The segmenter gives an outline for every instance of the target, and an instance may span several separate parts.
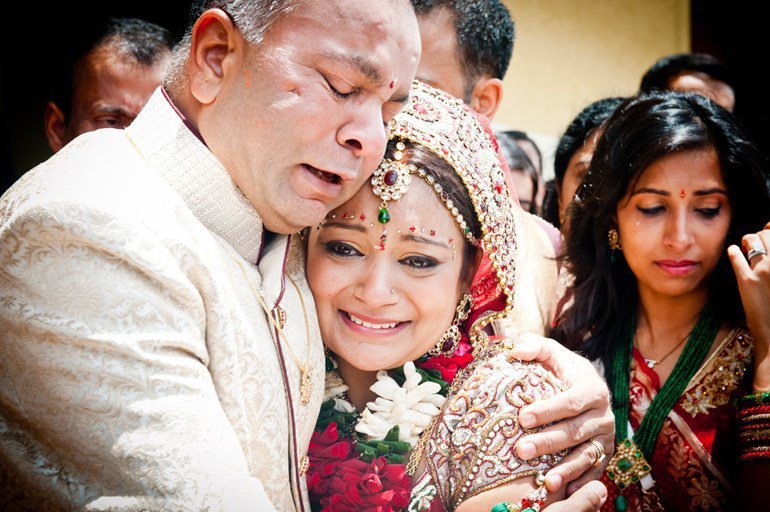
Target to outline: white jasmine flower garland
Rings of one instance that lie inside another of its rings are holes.
[[[388,432],[395,426],[399,426],[399,440],[407,442],[413,447],[417,442],[421,434],[429,425],[434,416],[438,414],[446,399],[440,393],[441,386],[435,382],[423,381],[413,362],[407,362],[403,368],[405,381],[402,387],[385,371],[378,371],[377,382],[369,388],[378,396],[374,402],[369,402],[355,428],[357,432],[367,435],[370,440],[383,440]],[[340,396],[348,389],[334,369],[326,374],[325,400],[334,397],[336,410],[350,413],[353,409],[351,404]]]

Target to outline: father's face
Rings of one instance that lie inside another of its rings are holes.
[[[257,210],[267,228],[276,232],[287,233],[321,222],[327,213],[349,199],[364,183],[379,163],[387,143],[384,125],[405,105],[420,56],[419,32],[411,5],[403,0],[326,0],[306,2],[273,25],[260,45],[248,49],[239,72],[225,88],[229,92],[216,99],[233,117],[229,134],[225,134],[226,165],[235,182]]]

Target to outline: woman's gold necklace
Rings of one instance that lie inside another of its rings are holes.
[[[653,369],[656,365],[660,364],[667,358],[688,339],[692,331],[690,331],[668,352],[661,358],[656,360],[647,358],[642,355],[644,358],[645,362],[650,369]]]
[[[306,337],[306,360],[303,366],[294,352],[290,343],[286,337],[281,326],[275,319],[271,313],[271,311],[261,294],[256,290],[248,276],[242,264],[235,256],[231,255],[233,259],[238,265],[244,277],[252,292],[265,312],[270,322],[277,331],[279,336],[283,341],[296,365],[300,371],[301,376],[300,383],[300,400],[303,405],[309,403],[312,393],[313,384],[312,379],[312,371],[313,367],[310,361],[311,357],[311,341],[310,330],[307,312],[302,294],[298,286],[289,274],[285,274],[297,292],[299,298],[305,321]]]

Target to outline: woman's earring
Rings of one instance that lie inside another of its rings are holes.
[[[459,324],[466,320],[468,317],[473,305],[473,300],[471,295],[466,292],[459,300],[453,322],[449,328],[441,337],[436,344],[428,353],[429,356],[435,356],[442,355],[446,357],[452,357],[458,347],[461,336]]]
[[[613,264],[615,260],[615,250],[622,250],[619,237],[619,233],[616,228],[611,228],[608,232],[608,240],[611,251],[610,260]]]

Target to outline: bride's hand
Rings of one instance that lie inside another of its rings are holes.
[[[770,391],[770,321],[767,314],[767,308],[770,303],[770,258],[767,254],[770,250],[770,222],[763,230],[757,233],[748,234],[743,237],[742,244],[747,256],[735,245],[730,246],[727,251],[735,272],[742,303],[746,315],[747,325],[754,339],[754,392]],[[747,258],[749,254],[753,255],[747,262]]]
[[[587,359],[570,351],[554,340],[533,334],[525,334],[517,340],[513,350],[513,355],[525,361],[537,361],[557,376],[569,388],[555,396],[532,404],[522,409],[519,414],[521,427],[530,428],[555,423],[538,432],[522,437],[516,445],[516,455],[525,460],[571,448],[572,452],[546,475],[546,487],[553,492],[569,481],[568,494],[573,492],[589,481],[599,478],[609,461],[614,450],[614,417],[611,410],[609,390],[603,379]],[[597,464],[597,442],[604,448],[605,457]]]

